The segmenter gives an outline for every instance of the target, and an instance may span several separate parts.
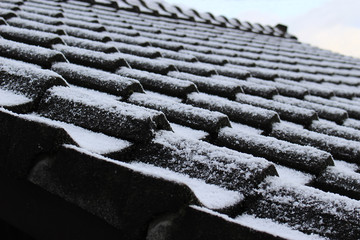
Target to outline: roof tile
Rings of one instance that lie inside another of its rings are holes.
[[[114,98],[105,94],[72,86],[71,88],[65,87],[57,87],[49,89],[40,103],[38,111],[41,115],[52,119],[70,123],[92,130],[96,132],[101,132],[108,135],[125,139],[137,142],[143,142],[151,139],[154,135],[154,131],[158,129],[164,129],[171,130],[170,126],[163,114],[157,111],[151,110],[126,103],[120,102]]]

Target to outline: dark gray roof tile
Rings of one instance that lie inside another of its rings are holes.
[[[134,93],[129,97],[128,101],[131,103],[153,109],[163,112],[168,119],[173,122],[193,128],[206,131],[212,133],[217,133],[219,129],[226,126],[230,126],[230,122],[226,115],[222,114],[218,112],[213,112],[208,110],[195,107],[186,104],[180,103],[173,101],[167,101],[162,98],[146,94]]]
[[[111,38],[110,38],[108,33],[103,33],[85,29],[81,28],[66,26],[62,26],[62,28],[66,33],[67,34],[71,36],[82,38],[90,40],[105,42],[111,41]]]
[[[313,185],[325,191],[328,191],[340,194],[340,195],[344,195],[357,200],[360,200],[360,174],[355,172],[355,169],[351,169],[352,166],[346,166],[350,164],[339,163],[341,162],[336,160],[336,165],[343,165],[340,169],[336,167],[330,167],[321,173],[320,176],[315,179]]]
[[[106,26],[106,30],[111,33],[115,33],[129,36],[134,37],[134,36],[138,36],[140,35],[138,31],[133,29],[123,28],[110,26]]]
[[[134,157],[136,160],[153,164],[179,172],[188,175],[192,177],[201,179],[208,183],[215,184],[231,190],[236,190],[246,195],[251,194],[264,179],[265,177],[277,174],[274,166],[264,159],[260,158],[256,158],[250,155],[241,153],[227,149],[214,146],[208,143],[202,141],[182,138],[170,132],[160,132],[154,139],[152,143],[143,147],[137,151]],[[231,179],[229,182],[227,179]]]
[[[329,121],[324,120],[321,120],[317,121],[313,121],[311,125],[309,125],[308,129],[316,132],[323,133],[328,135],[335,136],[350,140],[356,141],[360,141],[360,131],[345,126],[337,125],[336,123]]]
[[[60,37],[56,34],[39,31],[26,29],[15,27],[3,25],[1,26],[0,27],[0,35],[5,38],[13,41],[17,41],[34,45],[36,45],[49,48],[54,44],[59,44],[64,43]]]
[[[347,111],[344,110],[340,108],[332,107],[312,102],[300,100],[298,99],[277,95],[273,97],[273,99],[280,102],[297,106],[314,110],[318,115],[319,117],[339,123],[339,124],[345,121],[347,121],[348,115]]]
[[[162,57],[167,58],[189,62],[196,62],[197,60],[198,59],[194,56],[183,52],[182,50],[177,52],[178,51],[175,51],[159,48],[152,47],[152,48],[160,53]]]
[[[109,35],[114,41],[119,42],[136,45],[143,46],[149,46],[150,44],[150,43],[147,38],[139,37],[131,37],[126,35],[111,33],[109,33]]]
[[[299,86],[295,86],[287,84],[284,84],[277,82],[266,80],[261,79],[257,78],[247,78],[247,81],[259,84],[271,86],[276,88],[278,92],[282,95],[286,96],[293,97],[301,99],[306,95],[308,94],[308,90],[305,88]]]
[[[12,58],[40,65],[46,68],[50,67],[52,63],[66,61],[65,57],[59,52],[54,50],[48,49],[42,47],[34,46],[7,40],[3,39],[0,39],[0,55],[4,57]]]
[[[157,59],[149,59],[145,57],[135,56],[130,54],[122,53],[117,53],[113,55],[115,55],[121,58],[126,60],[130,67],[135,69],[144,70],[151,72],[163,74],[167,74],[170,71],[175,70],[175,68],[173,64],[166,61],[162,61],[161,58]]]
[[[237,79],[235,78],[226,77],[218,75],[215,75],[211,77],[216,80],[232,82],[241,86],[245,93],[253,95],[255,95],[267,98],[271,98],[278,93],[276,88],[272,86],[254,83],[249,81]]]
[[[65,33],[61,28],[61,27],[56,26],[42,23],[37,21],[30,20],[19,18],[15,17],[17,18],[12,18],[7,20],[7,23],[11,26],[13,26],[21,28],[36,30],[45,32],[52,33],[60,35],[64,35]]]
[[[305,125],[311,124],[313,120],[317,120],[318,118],[316,112],[312,110],[278,102],[273,100],[269,100],[264,98],[245,94],[240,93],[236,95],[236,101],[243,103],[252,105],[275,111],[280,115],[281,119],[286,120]]]
[[[91,30],[93,31],[100,32],[105,31],[105,27],[98,23],[94,23],[87,21],[71,19],[67,18],[63,18],[62,20],[66,25],[80,28],[85,29]]]
[[[49,89],[40,104],[38,110],[41,115],[52,119],[74,124],[97,132],[102,132],[108,135],[136,142],[143,142],[151,139],[154,135],[154,131],[158,129],[166,129],[171,130],[170,126],[165,117],[162,113],[133,105],[117,101],[114,97],[98,92],[72,86],[70,87],[56,87]]]
[[[274,138],[246,132],[230,128],[224,128],[219,133],[217,140],[218,143],[241,152],[245,152],[259,157],[263,157],[269,160],[292,168],[311,173],[318,174],[328,166],[330,165],[334,165],[331,154],[312,147],[298,145]]]
[[[216,74],[216,70],[215,70],[214,66],[204,63],[196,62],[190,63],[192,62],[185,62],[177,60],[171,59],[166,59],[166,62],[173,65],[180,71],[202,76],[209,76],[213,74]]]
[[[357,163],[359,162],[360,150],[360,143],[355,141],[348,140],[341,138],[311,131],[290,125],[282,123],[274,123],[270,135],[279,139],[307,146],[312,146],[319,149],[326,151],[332,154],[334,158]]]
[[[236,94],[243,91],[240,85],[234,81],[223,81],[219,79],[215,79],[207,77],[204,77],[187,73],[175,71],[173,71],[168,73],[168,77],[169,76],[176,78],[190,81],[194,83],[200,91],[225,97],[228,98],[234,98]]]
[[[334,94],[333,90],[326,88],[325,88],[321,85],[313,82],[307,81],[302,81],[300,82],[289,80],[282,78],[277,78],[276,77],[275,82],[277,82],[285,84],[293,85],[305,88],[309,91],[310,94],[327,98],[334,96]]]
[[[111,53],[118,52],[118,49],[111,44],[110,42],[106,43],[80,38],[65,35],[60,38],[69,46],[81,48],[82,48],[95,51],[107,53]]]
[[[124,43],[118,42],[109,42],[109,45],[111,45],[118,49],[120,52],[134,55],[142,57],[151,58],[156,58],[161,56],[160,52],[155,49],[156,48],[148,47],[143,47],[141,46]]]
[[[23,5],[21,5],[20,8],[22,11],[31,12],[29,13],[34,13],[46,16],[57,18],[63,17],[63,15],[61,11],[57,10],[44,9],[42,8],[29,6]]]
[[[309,96],[305,96],[305,100],[307,101],[316,103],[328,106],[339,108],[346,110],[351,118],[360,119],[360,107],[344,103],[338,102],[333,100],[329,100],[324,98],[313,96],[307,95]]]
[[[202,93],[192,93],[188,95],[186,102],[195,106],[221,112],[227,115],[230,120],[246,124],[263,129],[269,129],[274,122],[278,122],[280,121],[279,117],[276,112],[257,107],[251,105],[234,102],[220,97],[209,95]]]
[[[39,66],[5,58],[1,58],[0,69],[1,67],[0,84],[0,88],[5,89],[11,90],[15,92],[23,94],[27,97],[32,99],[38,102],[47,89],[51,88],[53,86],[67,86],[66,81],[59,75],[52,71],[48,70],[41,69]]]
[[[32,20],[35,21],[46,24],[55,25],[61,25],[64,23],[60,20],[62,19],[47,16],[35,13],[32,13],[24,11],[17,11],[16,14],[20,17],[24,19]]]
[[[358,209],[360,209],[358,201],[352,200],[342,196],[338,196],[331,193],[327,193],[307,186],[295,186],[274,180],[269,185],[267,189],[262,192],[262,198],[255,202],[246,214],[253,214],[257,217],[269,219],[273,219],[278,222],[284,223],[293,228],[304,232],[316,234],[333,239],[340,238],[349,240],[355,238],[360,234],[358,226],[359,216]],[[355,211],[349,209],[356,209]]]
[[[138,81],[130,78],[122,77],[116,74],[112,74],[103,71],[68,63],[57,63],[53,64],[51,69],[59,74],[66,79],[69,83],[84,87],[85,87],[112,94],[120,96],[128,96],[135,92],[141,92],[143,91],[142,87]]]
[[[144,88],[169,95],[178,97],[185,98],[188,93],[192,92],[197,91],[196,87],[192,82],[173,78],[159,74],[123,67],[118,69],[116,73],[122,76],[132,78],[138,80],[142,84]]]
[[[141,238],[147,234],[149,222],[154,221],[153,217],[162,215],[164,210],[171,212],[192,204],[200,204],[193,192],[185,185],[168,178],[163,175],[150,175],[139,167],[133,165],[111,160],[100,155],[92,153],[71,145],[64,145],[54,157],[52,162],[46,160],[42,161],[34,167],[33,172],[30,177],[30,181],[39,186],[46,189],[54,194],[59,195],[75,205],[79,205],[87,211],[104,220],[109,224],[118,228],[124,228],[120,235],[129,239],[137,239]],[[105,204],[97,205],[104,199],[114,204]],[[97,169],[96,174],[94,174],[94,169]],[[129,203],[129,198],[133,199]],[[143,209],[147,209],[145,214]],[[124,223],[123,219],[128,219]]]
[[[53,46],[53,48],[63,53],[69,61],[73,63],[100,69],[113,72],[121,66],[127,66],[127,62],[120,56],[115,53],[110,53],[108,54],[100,52],[84,49],[76,47],[72,47],[58,44]]]

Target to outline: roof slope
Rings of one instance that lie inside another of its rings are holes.
[[[283,26],[274,27],[258,25],[156,2],[136,0],[112,1],[72,1],[7,0],[0,2],[0,174],[28,180],[98,216],[121,231],[125,239],[157,239],[161,236],[171,239],[236,239],[241,236],[247,239],[322,239],[360,239],[360,61],[301,43],[287,33]]]

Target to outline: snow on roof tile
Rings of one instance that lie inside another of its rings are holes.
[[[358,215],[360,140],[360,61],[301,43],[282,26],[268,26],[241,21],[155,1],[141,0],[99,0],[77,1],[3,0],[0,6],[0,174],[13,175],[30,181],[103,219],[121,231],[123,238],[140,239],[153,236],[164,237],[163,225],[168,235],[190,239],[197,235],[206,239],[243,236],[249,239],[277,239],[295,234],[301,239],[327,237],[331,239],[353,239],[359,236],[360,220]]]

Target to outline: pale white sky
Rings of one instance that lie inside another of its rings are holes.
[[[294,34],[301,41],[323,48],[351,56],[360,57],[360,0],[165,0],[166,2],[189,7],[205,12],[207,11],[217,15],[223,15],[229,17],[236,17],[240,20],[259,23],[269,25],[275,25],[278,23],[287,24],[289,33]]]

